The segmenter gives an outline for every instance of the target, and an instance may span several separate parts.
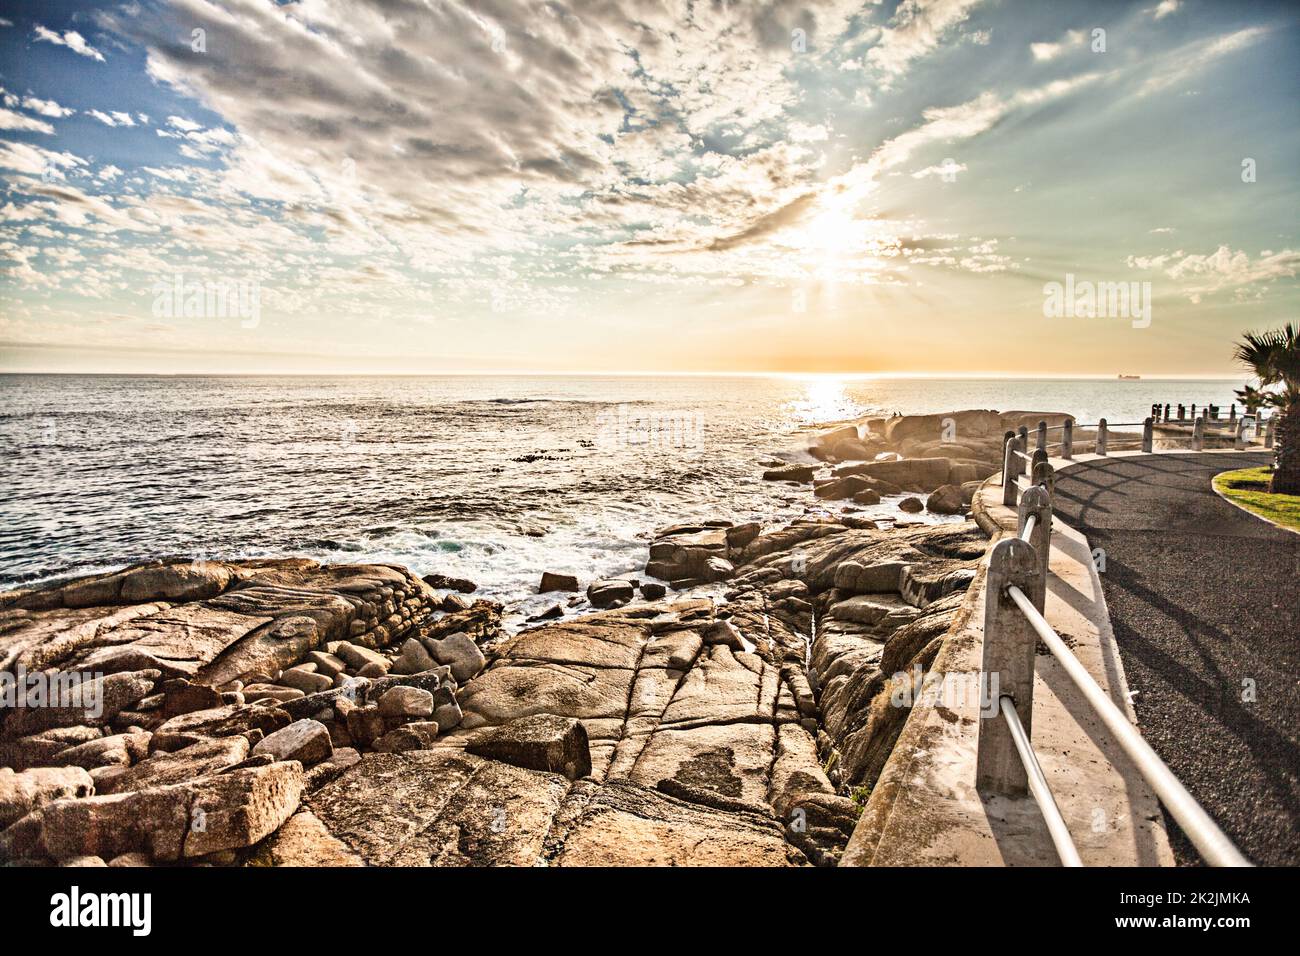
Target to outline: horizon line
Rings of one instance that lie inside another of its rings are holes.
[[[1244,371],[1238,375],[1180,373],[1123,373],[1137,378],[1125,378],[1117,373],[1080,373],[1034,374],[1019,372],[978,371],[974,372],[908,371],[865,372],[861,371],[781,371],[759,370],[730,371],[644,370],[508,370],[370,371],[286,370],[275,369],[256,371],[216,370],[208,371],[136,371],[41,369],[0,369],[0,375],[49,375],[139,377],[373,377],[655,377],[813,378],[866,380],[925,379],[1060,381],[1236,381],[1253,377]]]

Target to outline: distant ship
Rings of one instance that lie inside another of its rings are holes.
[[[1141,376],[1140,375],[1124,374],[1120,374],[1118,377],[1119,380],[1140,380]]]

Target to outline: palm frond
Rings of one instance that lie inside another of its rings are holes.
[[[1245,333],[1234,349],[1234,358],[1251,369],[1263,386],[1283,384],[1285,390],[1293,392],[1300,389],[1300,331],[1294,323],[1288,322],[1283,328],[1264,331],[1254,331]]]

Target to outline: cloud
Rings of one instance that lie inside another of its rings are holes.
[[[675,225],[714,219],[721,234],[786,199],[790,183],[809,177],[819,157],[782,141],[818,142],[831,136],[825,124],[787,122],[782,113],[799,100],[799,87],[788,75],[791,30],[804,29],[814,49],[830,49],[860,9],[854,0],[820,0],[804,5],[665,5],[647,0],[569,10],[543,0],[486,8],[451,2],[430,8],[412,0],[361,9],[329,2],[283,5],[251,0],[234,5],[176,0],[161,19],[127,18],[109,10],[96,19],[104,30],[145,46],[150,77],[195,98],[225,121],[213,130],[177,114],[154,129],[187,159],[219,161],[221,193],[281,204],[293,223],[322,225],[335,243],[374,249],[431,270],[490,252],[524,254],[552,236],[625,241],[636,230],[671,231]],[[197,55],[175,40],[197,26],[207,31],[207,54]]]
[[[886,266],[883,261],[898,253],[902,239],[877,228],[872,222],[857,218],[856,207],[878,189],[881,176],[907,162],[917,152],[933,144],[973,138],[987,131],[1012,112],[1030,109],[1071,94],[1108,76],[1104,73],[1094,72],[1019,91],[1003,98],[989,91],[960,105],[925,110],[921,124],[881,144],[866,161],[854,164],[848,171],[812,189],[801,190],[787,202],[754,218],[747,226],[731,234],[711,240],[709,250],[729,250],[763,241],[780,243],[783,235],[789,236],[788,248],[821,241],[849,252],[871,253],[877,261],[864,263],[868,270],[878,272]],[[992,254],[992,249],[980,249],[959,264],[972,271],[1001,271],[1010,260]],[[769,263],[774,275],[789,270],[788,249],[778,250],[777,261]],[[940,165],[932,168],[940,173],[951,167]]]
[[[1085,40],[1085,33],[1080,30],[1070,30],[1061,39],[1055,42],[1038,42],[1029,44],[1034,61],[1044,62],[1054,59],[1066,51],[1082,45]]]
[[[87,165],[85,160],[71,153],[48,150],[32,144],[0,141],[0,168],[11,170],[26,176],[37,177],[58,178],[63,176],[65,170],[73,169]]]
[[[1181,4],[1180,0],[1162,0],[1152,11],[1153,17],[1157,21],[1176,12],[1180,8]]]
[[[1173,86],[1184,81],[1226,55],[1242,50],[1258,42],[1268,34],[1269,30],[1263,27],[1249,27],[1221,36],[1192,42],[1169,52],[1158,60],[1155,67],[1136,92],[1139,97],[1148,95]]]
[[[55,118],[66,117],[75,113],[74,109],[64,107],[52,100],[46,100],[31,96],[25,96],[22,102],[23,108],[36,112],[44,116]]]
[[[114,111],[107,114],[95,109],[83,111],[87,115],[110,127],[134,127],[136,123],[129,113]]]
[[[8,109],[0,108],[0,129],[19,131],[41,132],[47,134],[53,134],[54,130],[50,123],[12,111]]]
[[[1182,293],[1194,302],[1200,302],[1203,296],[1226,290],[1234,290],[1243,298],[1263,296],[1267,286],[1282,278],[1294,278],[1300,267],[1300,252],[1289,249],[1278,251],[1264,250],[1253,260],[1245,250],[1233,250],[1225,243],[1209,254],[1190,254],[1180,250],[1153,256],[1128,256],[1126,262],[1130,268],[1160,272],[1182,284]]]
[[[105,58],[100,52],[89,45],[79,32],[69,30],[60,34],[41,25],[37,24],[33,30],[37,40],[63,46],[82,56],[104,62]]]
[[[932,165],[916,171],[911,174],[913,179],[921,179],[933,176],[948,177],[967,171],[967,165],[951,161],[945,163]]]
[[[890,26],[882,29],[879,41],[866,54],[866,60],[889,76],[898,76],[905,72],[912,61],[930,52],[937,47],[946,31],[967,19],[971,9],[979,4],[980,0],[904,0],[897,8]]]

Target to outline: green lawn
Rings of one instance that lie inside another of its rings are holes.
[[[1291,529],[1300,531],[1300,496],[1267,493],[1271,470],[1267,467],[1258,467],[1225,472],[1213,477],[1214,488],[1230,500],[1270,521]]]

